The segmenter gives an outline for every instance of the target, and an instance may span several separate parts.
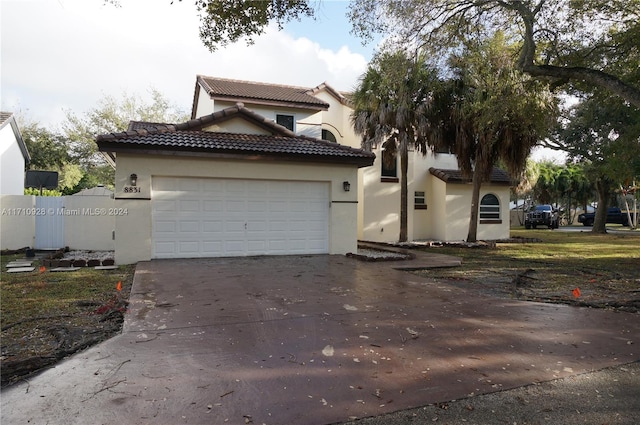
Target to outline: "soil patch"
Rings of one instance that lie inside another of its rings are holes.
[[[51,273],[45,266],[42,270],[36,260],[33,264],[37,267],[34,272],[5,274],[5,264],[19,257],[2,255],[2,301],[0,362],[1,366],[1,386],[5,386],[28,377],[68,356],[112,337],[121,331],[133,277],[134,267],[126,266],[113,270],[101,271],[86,267],[78,271],[63,273]]]

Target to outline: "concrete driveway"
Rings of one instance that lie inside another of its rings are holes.
[[[2,391],[2,423],[21,424],[327,424],[508,389],[640,360],[640,321],[635,314],[491,298],[394,269],[392,265],[418,265],[420,261],[437,262],[438,258],[420,258],[409,263],[368,263],[341,256],[292,256],[221,259],[161,260],[138,264],[123,334],[79,354],[29,380]]]

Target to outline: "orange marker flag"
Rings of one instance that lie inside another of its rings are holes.
[[[581,296],[581,292],[579,288],[577,286],[572,292],[574,297],[577,298]]]
[[[119,280],[116,286],[117,291],[121,291],[122,289],[122,282],[120,281]]]
[[[39,271],[41,273],[45,272],[46,271],[46,267],[44,266],[40,266]]]

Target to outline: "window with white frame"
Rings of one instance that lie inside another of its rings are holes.
[[[480,203],[479,216],[480,220],[500,220],[500,203],[498,198],[493,194],[488,194],[483,196]]]

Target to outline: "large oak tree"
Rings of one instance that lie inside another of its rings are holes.
[[[606,233],[606,210],[610,203],[611,196],[615,188],[629,185],[640,178],[640,110],[603,91],[597,91],[583,99],[570,110],[568,118],[557,132],[554,140],[557,147],[567,152],[570,160],[584,164],[588,176],[596,187],[598,198],[598,206],[592,231],[598,233]]]
[[[512,40],[522,45],[515,62],[519,68],[533,77],[549,79],[559,84],[574,83],[603,88],[623,98],[632,104],[640,107],[640,88],[637,80],[627,78],[617,72],[617,63],[640,55],[640,0],[433,0],[411,1],[385,0],[353,0],[350,15],[356,33],[366,38],[377,32],[390,35],[396,43],[421,45],[436,50],[449,49],[476,37],[479,30],[490,33],[497,31],[505,32]]]

